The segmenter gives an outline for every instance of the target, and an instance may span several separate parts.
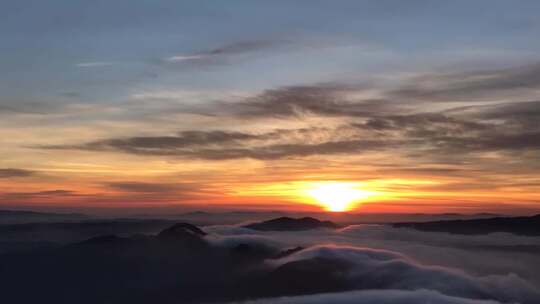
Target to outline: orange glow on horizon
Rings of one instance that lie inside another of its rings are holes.
[[[374,192],[358,189],[354,183],[334,182],[323,183],[315,184],[313,188],[306,190],[306,194],[313,198],[325,208],[325,210],[333,212],[340,212],[352,210],[352,204],[368,197],[374,194]]]
[[[339,212],[350,211],[356,208],[360,204],[369,201],[389,199],[392,195],[384,193],[381,189],[375,188],[368,183],[355,182],[351,181],[295,181],[293,182],[244,186],[229,194],[232,197],[257,198],[261,201],[271,201],[276,200],[283,201],[287,201],[296,205],[301,209],[307,208],[307,205],[315,206],[319,209],[334,212]]]
[[[413,212],[427,213],[456,212],[466,213],[483,212],[506,212],[515,208],[522,210],[538,210],[537,203],[540,198],[537,193],[524,192],[522,188],[498,188],[496,192],[485,187],[458,189],[462,182],[459,178],[453,177],[428,178],[424,176],[399,176],[371,178],[356,177],[356,180],[344,174],[340,175],[330,173],[293,175],[277,180],[263,175],[248,179],[243,174],[236,172],[230,177],[220,168],[213,168],[217,170],[200,182],[187,183],[172,175],[158,179],[151,169],[147,175],[142,172],[137,176],[126,177],[126,172],[94,174],[69,172],[72,180],[44,178],[40,173],[26,178],[26,183],[21,186],[20,179],[4,180],[0,204],[4,209],[15,205],[19,208],[27,207],[122,208],[175,208],[188,207],[192,209],[213,210],[230,208],[248,210],[270,210],[312,212],[323,211],[334,212],[380,212],[385,213],[400,212],[404,213]],[[197,181],[203,177],[187,175],[185,179]],[[127,188],[115,187],[116,184],[127,184]]]

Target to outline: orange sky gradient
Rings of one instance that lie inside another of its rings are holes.
[[[400,2],[395,11],[387,3],[355,1],[343,6],[327,0],[303,6],[293,1],[266,2],[263,9],[251,2],[233,6],[225,1],[204,5],[180,2],[163,6],[144,1],[127,11],[123,5],[71,7],[59,4],[14,5],[18,17],[0,18],[7,25],[0,28],[8,48],[1,53],[0,98],[0,208],[138,210],[291,210],[296,211],[342,209],[352,212],[459,213],[487,212],[522,214],[540,213],[540,67],[537,14],[509,3],[491,7],[493,14],[475,14],[471,6],[485,12],[485,5],[429,5]],[[320,184],[340,184],[328,191],[336,193],[311,195]],[[359,196],[346,204],[342,198]]]

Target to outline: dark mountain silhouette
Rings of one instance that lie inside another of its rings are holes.
[[[157,236],[157,238],[167,241],[173,242],[177,245],[180,245],[190,250],[198,250],[207,249],[210,245],[202,238],[207,235],[204,231],[193,225],[185,223],[180,223],[172,226],[160,232]]]
[[[153,303],[167,304],[178,303],[219,303],[238,302],[253,299],[365,289],[391,289],[405,278],[413,278],[410,282],[416,282],[418,278],[429,281],[434,273],[404,260],[385,263],[388,253],[378,253],[365,249],[367,254],[358,255],[359,264],[352,260],[331,254],[312,257],[309,253],[302,258],[303,251],[313,249],[298,247],[279,249],[267,243],[249,241],[224,244],[213,241],[217,236],[210,236],[203,230],[188,223],[178,223],[151,235],[139,234],[131,236],[104,235],[69,244],[43,248],[25,252],[0,254],[0,285],[2,289],[2,301],[6,303],[82,303],[128,303],[132,304]],[[467,281],[458,287],[467,291],[484,290]],[[367,271],[366,275],[351,279],[360,265]],[[330,227],[324,222],[318,221],[316,227]],[[483,292],[479,298],[492,299],[493,297]],[[292,220],[296,223],[314,222],[311,220]],[[451,273],[446,273],[441,277],[446,281]],[[534,299],[523,303],[538,303]],[[460,279],[459,274],[453,279]]]
[[[335,229],[339,227],[338,225],[332,222],[328,221],[321,221],[314,218],[309,217],[299,218],[298,219],[287,217],[282,217],[258,223],[249,224],[244,226],[246,228],[262,231],[298,231],[316,229],[324,228]]]
[[[105,235],[66,245],[23,252],[0,254],[0,286],[2,286],[2,299],[9,303],[31,303],[40,302],[46,299],[48,303],[191,303],[244,300],[252,296],[273,295],[271,286],[263,286],[267,281],[268,272],[263,260],[289,255],[302,249],[294,248],[283,252],[265,245],[241,243],[231,248],[213,245],[208,241],[206,232],[192,224],[180,223],[163,230],[155,235],[137,235],[126,237],[114,235]],[[252,291],[245,286],[253,286]],[[32,292],[27,291],[31,285]]]
[[[51,213],[30,211],[8,210],[0,210],[0,224],[18,224],[36,222],[54,222],[65,221],[78,221],[90,219],[90,217],[86,215],[78,213]]]
[[[31,242],[42,241],[65,243],[76,242],[102,235],[107,235],[111,234],[120,235],[128,235],[141,233],[146,234],[154,234],[176,223],[170,220],[127,220],[93,220],[77,222],[39,223],[14,224],[8,225],[0,225],[0,241],[13,241],[22,242],[27,241]]]
[[[178,223],[160,232],[157,236],[164,237],[186,237],[191,236],[195,238],[200,237],[207,235],[208,234],[194,225],[185,223]]]
[[[392,225],[395,227],[405,227],[423,231],[441,232],[445,232],[457,234],[471,235],[492,233],[499,232],[506,232],[519,235],[536,236],[540,236],[540,214],[535,216],[525,217],[499,217],[483,219],[457,220],[437,221],[418,223],[397,223]]]
[[[341,213],[315,212],[294,212],[272,211],[244,211],[222,212],[212,212],[196,211],[182,214],[162,214],[157,218],[168,219],[173,219],[177,221],[195,223],[199,225],[234,224],[249,221],[253,221],[258,222],[280,217],[303,218],[301,217],[325,218],[337,224],[343,225],[375,223],[375,224],[409,222],[423,222],[439,220],[472,219],[479,218],[488,218],[500,216],[496,214],[483,213],[473,214],[446,213],[440,214],[429,214],[417,213],[413,214],[387,213],[355,213],[351,212]],[[148,218],[147,214],[144,218]]]
[[[238,301],[254,298],[293,295],[348,289],[341,277],[345,266],[336,262],[316,259],[298,262],[288,262],[276,268],[270,268],[263,261],[282,258],[303,251],[302,246],[281,250],[258,243],[240,243],[231,247],[217,246],[207,240],[207,233],[194,225],[179,222],[153,235],[135,235],[131,236],[103,235],[66,245],[23,252],[0,254],[0,285],[3,289],[2,299],[9,303],[36,303],[45,300],[49,303],[162,303],[203,303]],[[311,219],[292,220],[302,226],[291,226],[295,229],[319,227],[335,227],[335,225]],[[31,285],[32,292],[28,292]]]

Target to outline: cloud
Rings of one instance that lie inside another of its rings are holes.
[[[206,199],[210,196],[222,193],[217,192],[207,185],[202,183],[188,182],[151,182],[129,181],[117,181],[102,183],[103,186],[114,191],[112,195],[103,194],[95,200],[105,201],[139,202],[175,202],[179,200]]]
[[[462,119],[437,113],[418,113],[420,114],[400,115],[391,115],[387,116],[383,115],[368,118],[364,123],[354,125],[360,128],[365,128],[377,131],[405,131],[411,136],[417,136],[421,137],[428,136],[449,136],[478,131],[482,131],[489,129],[489,125],[475,121]]]
[[[252,40],[248,41],[241,41],[224,45],[220,47],[202,52],[199,54],[216,55],[236,54],[241,53],[250,52],[262,50],[275,47],[284,43],[289,43],[288,41],[280,40]]]
[[[188,155],[192,153],[192,148],[196,147],[218,145],[233,145],[241,141],[246,141],[267,138],[273,134],[266,134],[258,135],[240,132],[218,131],[183,131],[173,136],[158,136],[132,137],[102,140],[96,141],[81,145],[67,146],[51,146],[45,148],[54,149],[78,149],[100,151],[120,151],[133,154],[152,155],[176,155],[180,156],[184,154]]]
[[[316,246],[296,253],[277,262],[283,266],[296,261],[308,260],[316,258],[322,258],[337,261],[345,261],[353,265],[348,268],[347,279],[354,289],[388,289],[411,290],[426,289],[438,291],[447,295],[471,299],[496,300],[503,302],[517,301],[523,303],[534,303],[540,299],[540,293],[534,287],[515,275],[501,276],[495,275],[477,278],[458,270],[437,266],[428,266],[419,264],[396,252],[366,248],[323,246]]]
[[[540,287],[540,280],[540,260],[538,252],[533,249],[540,247],[540,238],[500,233],[472,236],[457,235],[439,232],[425,232],[402,228],[396,228],[385,225],[353,225],[343,229],[332,231],[323,230],[319,231],[307,231],[290,233],[270,232],[262,232],[230,226],[220,226],[210,227],[206,229],[210,234],[219,236],[230,244],[246,242],[253,240],[257,242],[265,241],[270,245],[283,249],[301,246],[305,248],[323,246],[323,248],[306,251],[295,258],[336,257],[376,254],[378,258],[388,257],[399,260],[404,258],[407,263],[426,265],[437,265],[450,269],[459,269],[468,274],[486,277],[497,275],[504,277],[510,274],[514,273]],[[354,248],[364,250],[377,249],[373,252],[356,252]],[[352,252],[348,248],[353,247]]]
[[[168,58],[165,60],[172,62],[186,61],[191,60],[196,60],[204,58],[204,55],[176,55]]]
[[[112,62],[105,62],[97,61],[95,62],[83,62],[75,64],[76,67],[83,68],[89,68],[104,67],[111,66],[115,64]]]
[[[127,192],[142,193],[170,193],[188,191],[192,191],[198,188],[191,184],[167,183],[157,183],[135,182],[111,182],[104,184],[108,187],[113,189]]]
[[[418,303],[424,303],[431,299],[438,299],[458,303],[536,303],[540,298],[540,293],[536,287],[514,274],[502,275],[473,276],[459,269],[421,264],[397,251],[338,245],[315,245],[281,259],[266,261],[271,266],[268,275],[261,281],[268,297],[279,295],[318,294],[314,297],[303,297],[273,298],[266,300],[253,301],[248,303],[295,303],[313,303],[328,303],[321,299],[332,299],[337,294],[324,296],[324,293],[351,290],[362,290],[368,293],[358,293],[354,300],[363,300],[370,304],[369,300],[383,301],[406,301],[413,301],[409,298],[412,294]],[[256,238],[252,236],[234,236],[250,244],[264,242],[264,238]],[[298,241],[310,233],[279,233],[286,238],[293,238]],[[320,244],[325,242],[325,233],[311,232],[314,241]],[[348,297],[337,297],[347,303]],[[230,240],[221,244],[236,244]],[[275,234],[274,242],[280,238]],[[264,237],[270,237],[265,232]],[[251,288],[257,289],[256,285]],[[417,294],[421,290],[425,290]]]
[[[458,297],[447,296],[434,291],[421,289],[413,291],[395,290],[383,290],[354,291],[335,293],[331,293],[289,297],[284,297],[247,301],[236,303],[251,304],[279,304],[283,303],[290,304],[324,304],[328,303],[343,304],[413,304],[426,303],[449,304],[501,304],[501,302],[489,300],[475,300]]]
[[[36,173],[35,171],[23,169],[13,168],[0,168],[0,178],[4,178],[23,177],[27,177],[35,175]]]
[[[198,229],[186,224],[178,224],[157,236],[139,235],[132,237],[102,236],[49,251],[33,251],[25,255],[9,255],[6,264],[8,298],[18,295],[29,283],[44,282],[43,292],[52,298],[56,297],[53,286],[72,284],[68,279],[78,274],[84,282],[101,282],[99,294],[89,293],[93,302],[104,296],[115,296],[124,301],[153,299],[163,303],[176,302],[204,302],[247,301],[243,303],[430,303],[485,304],[513,303],[534,304],[540,300],[540,293],[537,287],[511,271],[500,270],[501,265],[492,253],[472,248],[462,249],[462,243],[519,244],[526,242],[540,242],[538,238],[485,235],[478,237],[462,237],[441,233],[428,233],[377,225],[358,225],[339,230],[319,230],[296,232],[260,232],[234,226],[204,226],[204,233],[192,233]],[[118,232],[156,230],[158,226],[171,224],[157,221],[121,222],[50,224],[42,227],[51,229],[55,235],[60,224],[70,228],[75,236],[81,230],[83,235],[110,230]],[[506,255],[506,263],[513,263],[510,269],[521,271],[516,265],[521,265],[537,276],[536,267],[539,255],[528,255],[517,248],[509,252],[494,252]],[[467,260],[473,265],[489,263],[490,269],[485,271],[469,268],[448,267],[452,260]],[[127,283],[121,286],[97,280],[104,274]],[[423,255],[443,259],[441,263],[423,262],[415,257]],[[83,260],[88,267],[73,267],[72,262]],[[81,293],[69,292],[62,298],[70,300]],[[43,269],[34,276],[28,276],[26,270]],[[78,280],[76,286],[95,286]],[[301,244],[304,249],[290,250]],[[129,280],[133,275],[143,279]],[[138,290],[142,292],[131,293],[126,290]],[[26,230],[16,232],[24,235]],[[288,250],[288,255],[279,254]],[[142,264],[147,267],[135,267]]]
[[[443,102],[476,102],[480,101],[500,104],[501,100],[512,100],[506,105],[512,108],[512,103],[520,102],[527,96],[536,96],[535,92],[540,88],[540,64],[532,64],[528,66],[511,67],[506,69],[433,73],[426,73],[412,77],[404,77],[389,85],[382,80],[378,82],[373,80],[353,83],[347,83],[334,82],[309,85],[289,86],[266,90],[255,96],[233,104],[236,114],[246,117],[281,116],[296,116],[306,114],[313,114],[325,116],[364,117],[424,112],[426,107],[434,107]],[[522,105],[531,108],[534,104]]]
[[[469,101],[488,100],[500,100],[501,97],[510,97],[514,96],[518,93],[523,93],[536,90],[540,87],[540,64],[535,63],[525,66],[512,67],[504,69],[472,71],[468,71],[445,73],[430,73],[416,77],[410,80],[400,88],[389,92],[388,95],[394,98],[408,99],[412,101],[421,100],[435,102]]]
[[[256,117],[275,116],[279,117],[296,116],[308,114],[313,114],[327,116],[370,116],[377,112],[381,114],[390,109],[395,110],[399,109],[401,105],[381,99],[351,100],[350,95],[357,94],[370,89],[367,84],[350,85],[337,83],[322,83],[320,84],[297,86],[288,86],[275,89],[266,90],[258,95],[236,103],[226,105],[234,109],[237,115],[244,117]]]
[[[240,55],[256,53],[257,52],[276,48],[291,43],[290,41],[280,40],[247,40],[227,44],[211,49],[204,50],[197,52],[175,55],[165,58],[164,62],[170,64],[181,65],[200,66],[217,65],[226,63],[231,59]]]
[[[43,198],[66,197],[70,197],[79,196],[76,192],[69,190],[58,189],[54,190],[51,190],[31,192],[10,192],[0,193],[0,197],[4,199],[20,199]]]
[[[484,169],[498,171],[509,168],[499,163],[530,164],[523,170],[533,170],[537,161],[536,153],[540,148],[540,101],[495,102],[498,98],[495,93],[488,95],[490,82],[501,83],[502,88],[512,91],[512,87],[529,88],[536,86],[533,80],[519,81],[537,69],[537,64],[528,68],[518,67],[502,70],[464,72],[422,75],[418,79],[417,98],[406,88],[416,85],[413,78],[405,78],[390,86],[369,82],[349,84],[334,82],[280,87],[263,91],[255,95],[227,96],[226,100],[209,103],[197,102],[192,105],[175,101],[176,106],[168,107],[171,97],[140,95],[137,101],[158,98],[147,104],[158,104],[159,117],[181,113],[209,114],[203,119],[218,119],[235,123],[241,120],[245,130],[229,130],[227,125],[220,129],[205,131],[194,129],[172,134],[141,136],[136,133],[130,136],[99,139],[86,142],[44,146],[39,148],[84,150],[88,151],[125,153],[144,156],[160,156],[190,159],[223,160],[243,159],[272,160],[323,156],[368,154],[374,156],[373,152],[387,152],[407,161],[406,168],[417,165],[442,166],[467,166],[471,170]],[[186,56],[219,56],[259,50],[271,46],[270,41],[232,44]],[[479,93],[481,89],[489,104],[435,107],[445,93],[445,100],[455,100],[453,90]],[[267,119],[277,119],[285,125],[301,122],[303,129],[283,129],[254,132],[248,128],[252,125],[269,127]],[[146,116],[157,109],[136,103],[140,114]],[[422,89],[427,91],[436,88],[438,93],[418,93]],[[219,100],[219,94],[205,99]],[[438,95],[431,102],[429,95]],[[178,57],[182,60],[190,58]]]
[[[35,102],[21,101],[16,104],[12,104],[12,102],[8,102],[7,105],[1,104],[6,101],[0,100],[0,115],[8,117],[12,117],[16,115],[54,115],[63,110],[63,106],[56,103],[46,102]]]
[[[235,148],[227,149],[203,149],[176,154],[177,156],[181,156],[193,158],[199,158],[211,160],[220,160],[244,158],[249,158],[263,160],[271,160],[295,157],[304,157],[316,155],[326,155],[339,154],[358,153],[380,149],[384,146],[396,145],[395,143],[378,141],[362,140],[352,140],[350,141],[340,141],[328,142],[317,144],[283,144],[263,146],[254,148],[245,148],[239,149]]]
[[[354,117],[335,127],[315,127],[299,129],[279,129],[263,133],[252,133],[222,130],[204,131],[181,131],[177,135],[115,138],[74,145],[45,146],[49,149],[76,149],[94,151],[108,151],[142,155],[167,156],[216,160],[247,158],[269,160],[320,155],[355,154],[376,151],[398,151],[403,154],[421,156],[423,160],[436,159],[446,156],[505,151],[527,152],[540,149],[540,127],[534,125],[535,118],[540,118],[523,109],[511,112],[507,105],[496,111],[498,104],[491,108],[485,108],[479,113],[471,114],[471,109],[458,112],[416,113],[397,115],[387,115],[383,114]],[[278,102],[272,112],[284,114],[296,110],[289,104],[283,104],[283,109]],[[332,113],[338,113],[329,106],[316,108],[304,105],[304,110]],[[513,113],[505,116],[503,112]],[[535,102],[527,105],[536,106]]]
[[[388,147],[398,142],[373,139],[366,139],[340,140],[316,143],[281,143],[271,144],[272,140],[280,139],[287,134],[309,132],[309,129],[300,129],[298,130],[278,130],[266,133],[254,134],[238,132],[212,131],[207,132],[199,131],[185,131],[176,136],[138,137],[103,140],[80,145],[51,146],[41,147],[48,149],[77,149],[93,151],[113,151],[141,155],[171,156],[189,158],[195,158],[213,160],[220,160],[244,158],[267,160],[295,157],[301,157],[315,155],[323,155],[369,151]],[[321,129],[314,128],[311,132],[316,132]]]
[[[486,105],[460,107],[445,111],[449,115],[454,115],[461,116],[465,118],[483,120],[497,120],[506,122],[509,125],[516,129],[537,130],[538,126],[537,122],[540,118],[540,101],[524,101],[522,102],[509,102]]]
[[[404,139],[409,142],[422,141],[426,147],[445,153],[456,151],[467,152],[482,151],[517,150],[540,149],[540,128],[525,129],[524,123],[529,122],[509,116],[498,116],[499,122],[478,119],[482,117],[464,118],[435,113],[418,114],[393,116],[382,116],[369,119],[362,123],[352,125],[362,129],[374,130],[381,136],[388,134],[393,134]]]
[[[399,80],[397,84],[387,85],[379,84],[375,81],[369,81],[346,84],[337,82],[297,86],[287,86],[274,89],[266,90],[256,96],[234,104],[237,114],[244,116],[295,116],[305,114],[313,114],[327,116],[369,117],[375,115],[387,115],[395,113],[418,112],[420,107],[424,108],[428,105],[443,102],[463,102],[486,101],[500,103],[504,98],[517,102],[521,101],[515,99],[527,96],[527,92],[534,93],[540,86],[540,63],[531,65],[497,70],[467,71],[440,73],[427,73],[412,77],[406,77]]]

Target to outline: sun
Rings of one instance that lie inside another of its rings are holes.
[[[343,212],[351,209],[351,205],[356,201],[364,199],[372,195],[372,192],[364,190],[358,189],[358,185],[354,183],[340,182],[328,182],[324,183],[318,183],[305,192],[323,206],[326,210],[334,212]]]

